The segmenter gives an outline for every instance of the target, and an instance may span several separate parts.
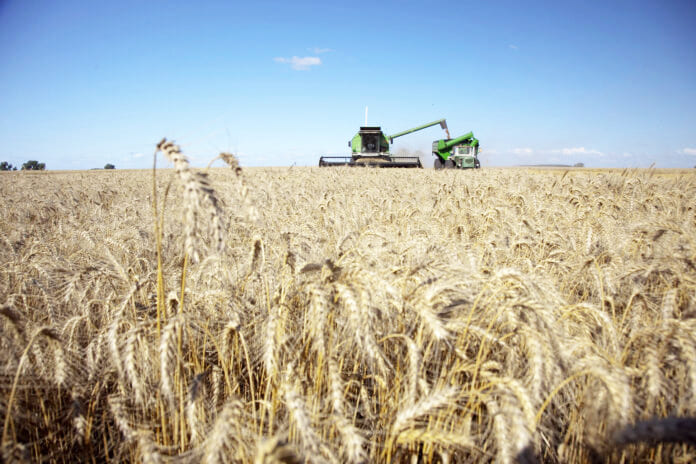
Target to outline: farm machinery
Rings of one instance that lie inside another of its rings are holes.
[[[438,124],[446,131],[449,138],[449,133],[445,118],[391,135],[385,135],[379,126],[366,126],[360,127],[359,132],[347,143],[351,150],[351,156],[321,156],[318,165],[322,167],[333,166],[358,166],[381,167],[422,168],[422,164],[418,156],[402,156],[392,155],[389,151],[390,145],[394,139]]]
[[[434,169],[451,169],[456,168],[461,169],[480,168],[480,163],[478,158],[479,148],[479,140],[474,137],[473,132],[468,133],[453,139],[442,139],[434,141],[432,145],[432,151],[435,158],[434,165]]]

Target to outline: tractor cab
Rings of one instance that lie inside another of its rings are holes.
[[[478,145],[458,145],[453,148],[451,157],[454,163],[456,168],[477,168],[481,166],[477,157],[478,151]]]
[[[456,147],[455,147],[453,155],[458,156],[456,155],[463,156],[476,156],[478,153],[478,147],[476,146],[464,145],[460,145]]]

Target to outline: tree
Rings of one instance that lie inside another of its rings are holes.
[[[44,170],[45,168],[45,163],[39,163],[38,161],[34,160],[30,160],[28,161],[22,165],[22,170]]]
[[[578,167],[580,168],[584,167],[584,163],[580,162],[575,164],[574,163],[574,167]]]
[[[115,165],[111,164],[112,163],[107,163],[104,167],[105,170],[114,169],[115,169]]]
[[[2,161],[1,163],[0,161],[0,171],[10,171],[15,170],[16,172],[17,168],[16,167],[6,161]]]

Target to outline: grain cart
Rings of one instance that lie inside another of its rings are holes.
[[[478,158],[479,148],[479,140],[474,137],[473,132],[470,132],[459,137],[452,139],[442,139],[434,141],[432,145],[432,152],[435,157],[434,164],[434,169],[447,169],[456,168],[461,169],[480,168],[480,163]]]
[[[385,135],[379,126],[361,126],[359,132],[347,143],[352,152],[351,156],[322,156],[319,161],[319,166],[323,167],[332,166],[359,166],[384,167],[423,168],[422,164],[418,156],[396,156],[389,153],[389,146],[395,138],[415,132],[439,124],[449,135],[445,118],[391,135]]]

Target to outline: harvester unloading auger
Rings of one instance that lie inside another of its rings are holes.
[[[389,146],[395,138],[405,135],[439,124],[446,132],[449,140],[449,133],[445,119],[436,121],[391,135],[386,135],[382,132],[381,127],[369,126],[360,127],[359,131],[348,144],[352,152],[352,156],[322,156],[319,161],[319,166],[323,167],[332,166],[359,166],[384,167],[423,168],[419,156],[400,156],[392,155],[389,151]]]

